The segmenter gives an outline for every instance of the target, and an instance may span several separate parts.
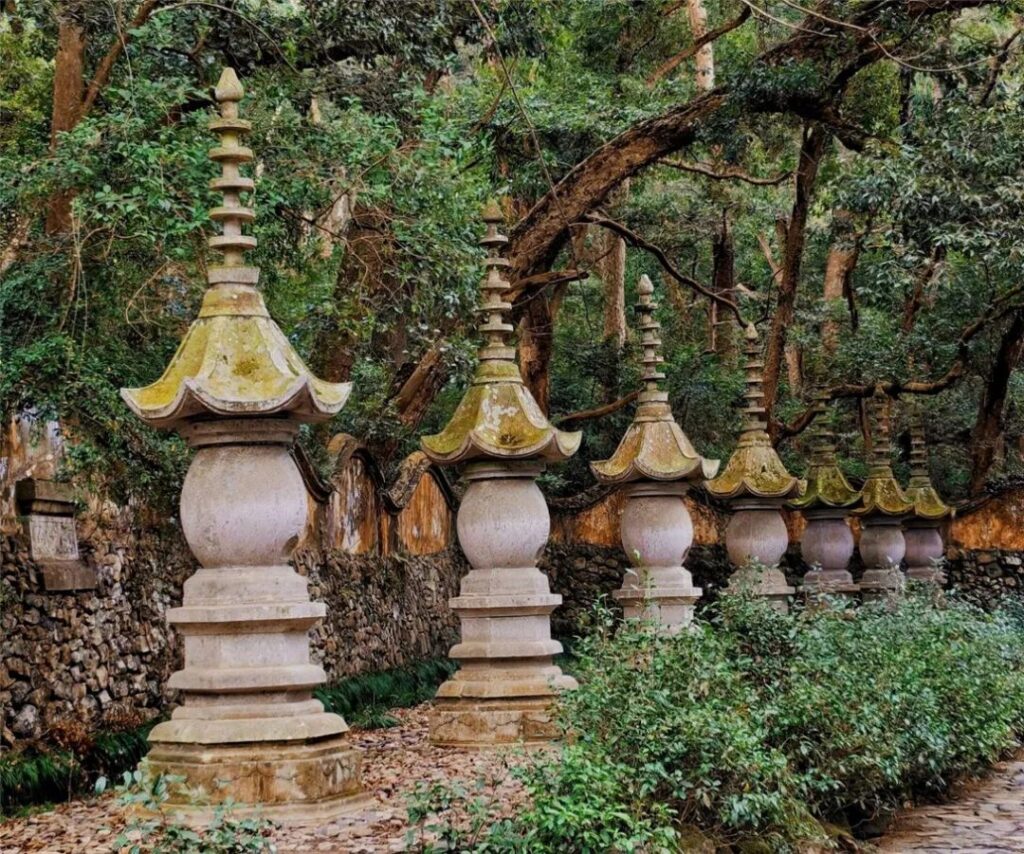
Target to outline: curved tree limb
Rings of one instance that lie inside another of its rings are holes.
[[[944,374],[933,380],[889,380],[870,383],[842,383],[827,389],[821,393],[827,400],[848,399],[867,399],[880,392],[892,398],[908,395],[935,395],[955,385],[963,376],[968,363],[970,342],[991,324],[1011,314],[1024,310],[1024,303],[1014,300],[1024,293],[1024,285],[1019,285],[994,301],[989,309],[962,330],[957,340],[957,356]],[[817,414],[813,405],[788,424],[776,422],[775,441],[798,435],[810,426]]]
[[[639,396],[641,390],[636,390],[611,403],[590,409],[583,410],[559,417],[553,420],[560,428],[564,428],[568,425],[575,425],[584,421],[596,419],[615,412],[630,404]]]
[[[662,78],[669,74],[683,62],[697,54],[701,48],[742,25],[751,15],[751,9],[745,5],[737,17],[695,39],[691,45],[671,57],[656,68],[647,78],[646,85],[652,89]],[[678,4],[679,7],[686,4]]]
[[[774,177],[762,177],[754,176],[737,167],[727,167],[717,170],[711,166],[698,162],[689,162],[668,158],[664,158],[657,161],[658,165],[662,165],[682,171],[705,176],[715,180],[738,180],[756,186],[770,186],[777,185],[792,177],[792,172],[788,171]]]
[[[624,238],[630,245],[648,252],[658,260],[662,267],[672,278],[730,311],[742,327],[747,323],[735,302],[705,286],[695,279],[679,271],[670,261],[664,251],[619,222],[608,218],[596,215],[588,215],[583,223],[596,225],[614,232]]]

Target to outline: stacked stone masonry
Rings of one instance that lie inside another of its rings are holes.
[[[3,745],[45,737],[51,725],[71,717],[101,727],[104,719],[128,709],[149,717],[167,708],[174,696],[164,686],[169,675],[181,666],[179,643],[165,621],[166,610],[179,605],[182,583],[195,569],[179,530],[174,525],[155,527],[104,518],[100,525],[88,509],[78,521],[81,559],[96,575],[96,589],[71,592],[46,592],[41,572],[9,513],[0,543],[0,706]],[[332,680],[446,654],[458,637],[458,623],[447,604],[468,568],[454,540],[455,496],[447,481],[417,454],[402,466],[397,480],[387,485],[368,454],[347,436],[338,443],[335,472],[326,484],[309,475],[313,521],[293,559],[298,571],[309,578],[311,599],[327,604],[327,617],[312,633],[313,656]],[[552,538],[539,564],[564,602],[553,614],[554,635],[569,638],[585,626],[593,604],[602,595],[611,607],[628,562],[619,542],[618,519],[625,502],[620,490],[597,488],[572,499],[551,500]],[[1016,486],[962,511],[946,528],[949,585],[987,608],[1006,595],[1024,595],[1024,535],[1013,521],[1024,502],[1024,487]],[[710,602],[728,579],[729,567],[721,541],[726,514],[697,495],[688,498],[696,539],[686,563]],[[804,573],[797,548],[792,545],[783,564],[791,584]],[[796,514],[787,514],[791,543],[798,542],[804,521]]]

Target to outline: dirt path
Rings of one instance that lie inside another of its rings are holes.
[[[402,724],[392,729],[353,733],[355,745],[367,751],[364,761],[364,785],[372,800],[364,810],[330,824],[304,829],[275,830],[272,836],[280,854],[311,854],[315,852],[337,852],[341,854],[382,854],[406,850],[405,839],[409,828],[406,818],[407,796],[418,782],[459,781],[471,790],[479,778],[502,780],[495,790],[504,812],[513,811],[521,799],[520,788],[508,777],[504,759],[497,754],[471,753],[431,746],[427,740],[427,705],[393,712]],[[0,823],[0,854],[95,854],[113,851],[113,844],[125,826],[122,811],[112,795],[62,805],[51,811]]]

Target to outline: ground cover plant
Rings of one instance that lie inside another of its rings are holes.
[[[512,819],[493,821],[481,831],[480,808],[486,794],[421,789],[413,798],[412,818],[433,830],[441,850],[575,851],[579,852],[689,850],[703,837],[715,844],[784,852],[814,843],[827,845],[905,800],[939,795],[953,779],[981,771],[1014,745],[1024,726],[1024,635],[1018,609],[986,614],[960,602],[937,603],[913,595],[898,605],[780,615],[760,602],[726,597],[689,633],[673,639],[657,638],[637,624],[616,630],[606,614],[603,630],[578,643],[575,668],[581,687],[563,698],[559,716],[571,740],[557,755],[537,756],[517,770],[532,798],[532,807]]]

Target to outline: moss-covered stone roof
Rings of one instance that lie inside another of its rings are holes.
[[[490,203],[483,213],[488,232],[480,243],[489,251],[485,263],[487,271],[481,286],[482,299],[480,309],[483,320],[479,327],[485,342],[479,351],[479,362],[471,385],[445,428],[438,434],[421,437],[422,451],[437,464],[453,464],[485,459],[512,460],[537,459],[552,462],[567,459],[579,449],[582,433],[557,430],[548,420],[523,382],[515,357],[515,350],[507,341],[514,327],[506,320],[512,306],[504,299],[510,286],[502,271],[510,265],[500,252],[508,239],[497,231],[503,215],[495,203]]]
[[[856,516],[882,515],[897,517],[908,515],[912,510],[913,505],[896,480],[891,467],[891,449],[888,418],[886,412],[886,401],[880,397],[876,401],[876,432],[868,474],[861,491],[861,502],[852,512]]]
[[[121,389],[122,397],[139,418],[156,427],[174,427],[186,419],[199,416],[239,417],[286,414],[304,421],[326,420],[342,408],[350,394],[351,384],[326,382],[315,377],[270,316],[256,287],[260,270],[244,263],[244,253],[256,246],[256,238],[242,233],[243,224],[253,220],[253,210],[240,204],[240,193],[253,190],[253,180],[240,174],[239,165],[253,160],[251,150],[239,144],[239,138],[250,130],[250,124],[238,117],[238,103],[245,94],[233,70],[227,67],[222,74],[215,93],[222,113],[210,126],[220,134],[220,145],[209,152],[212,159],[221,164],[222,174],[210,184],[224,193],[224,203],[211,211],[211,218],[223,224],[223,233],[209,238],[210,247],[223,253],[223,264],[209,267],[209,286],[199,313],[162,376],[148,387]]]
[[[715,475],[719,465],[718,461],[704,459],[696,451],[688,438],[675,420],[665,391],[659,387],[664,375],[659,369],[663,359],[660,353],[660,325],[654,316],[653,285],[647,275],[642,275],[638,287],[639,300],[636,309],[642,337],[644,388],[641,393],[636,415],[612,456],[607,460],[591,462],[591,469],[599,482],[606,483],[620,483],[645,479],[663,481],[691,480],[700,481]]]
[[[793,509],[806,510],[825,508],[845,508],[854,506],[860,498],[860,492],[851,486],[837,464],[833,435],[825,423],[827,413],[823,399],[818,401],[812,454],[807,473],[802,483],[800,494],[789,503]]]
[[[792,498],[800,491],[800,480],[788,472],[774,448],[767,432],[767,418],[763,403],[763,364],[757,332],[751,323],[746,332],[746,391],[745,424],[736,449],[720,475],[706,484],[707,491],[716,497],[731,499],[747,497],[766,498]]]
[[[928,470],[928,454],[924,431],[919,412],[915,412],[911,428],[911,474],[906,491],[907,498],[913,503],[913,515],[919,519],[938,520],[951,516],[954,510],[944,503],[931,481]]]

